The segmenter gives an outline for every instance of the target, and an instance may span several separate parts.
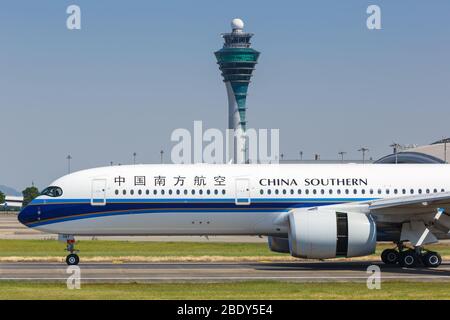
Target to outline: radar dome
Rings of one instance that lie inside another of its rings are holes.
[[[242,30],[244,27],[244,23],[241,19],[237,18],[236,18],[231,21],[231,26],[233,30]]]

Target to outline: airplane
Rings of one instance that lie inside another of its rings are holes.
[[[71,173],[56,180],[19,213],[18,220],[25,226],[45,232],[58,234],[59,240],[66,243],[68,265],[77,265],[80,259],[75,248],[75,236],[126,235],[250,235],[267,236],[269,248],[276,252],[288,253],[297,258],[318,259],[365,256],[374,253],[378,241],[393,241],[393,247],[382,251],[381,258],[385,264],[406,267],[437,267],[443,262],[439,253],[425,249],[425,245],[435,243],[442,239],[450,239],[450,166],[446,164],[228,164],[141,165],[137,164],[96,168]]]

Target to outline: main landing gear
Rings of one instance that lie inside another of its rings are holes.
[[[67,239],[67,245],[66,250],[71,253],[68,256],[67,254],[66,261],[67,265],[78,265],[79,261],[80,260],[78,255],[75,253],[79,251],[75,249],[75,240],[74,238],[71,238]]]
[[[398,264],[402,267],[411,268],[423,266],[431,268],[436,268],[440,266],[442,262],[442,258],[437,252],[425,250],[423,247],[408,248],[404,247],[402,243],[397,244],[397,249],[387,249],[382,252],[381,258],[384,263],[388,265],[394,265]]]

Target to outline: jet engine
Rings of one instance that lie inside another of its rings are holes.
[[[348,257],[363,256],[371,254],[375,251],[376,243],[376,225],[371,216],[363,213],[347,212],[343,212],[319,208],[310,210],[294,210],[289,215],[289,247],[291,255],[295,257],[318,259],[322,259],[340,257]]]
[[[287,238],[268,236],[268,241],[269,249],[274,252],[283,253],[290,253],[289,244],[289,239]]]

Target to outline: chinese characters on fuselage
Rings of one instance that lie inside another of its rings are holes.
[[[114,177],[114,184],[120,186],[127,183],[128,179],[132,180],[134,186],[135,186],[165,187],[163,186],[184,187],[186,182],[190,183],[194,186],[200,187],[217,186],[226,186],[226,177],[220,175],[212,177],[206,177],[202,175],[199,175],[189,178],[181,176],[168,177],[159,175],[155,176],[152,176],[151,179],[146,179],[146,176],[133,176],[129,178],[128,177],[120,176]],[[151,180],[154,183],[146,183]]]

